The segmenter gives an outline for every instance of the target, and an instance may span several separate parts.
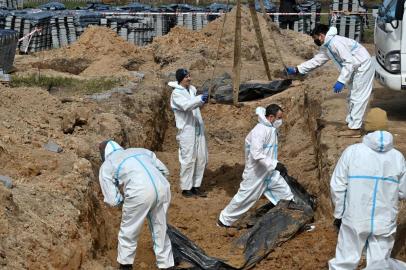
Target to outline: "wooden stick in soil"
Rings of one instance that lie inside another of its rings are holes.
[[[264,65],[267,76],[271,82],[272,78],[267,58],[266,51],[264,45],[263,39],[259,23],[257,13],[255,7],[255,1],[253,0],[248,0],[248,3],[251,16],[256,35],[257,40],[260,50]]]
[[[239,89],[240,83],[241,61],[241,0],[237,0],[236,15],[235,33],[234,48],[233,70],[233,104],[237,106],[238,104]]]

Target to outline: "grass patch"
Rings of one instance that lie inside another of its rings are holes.
[[[123,80],[116,78],[99,78],[82,80],[73,78],[58,76],[49,76],[43,75],[39,76],[36,74],[32,74],[27,76],[12,76],[10,86],[13,87],[40,87],[49,91],[53,89],[66,90],[82,94],[90,94],[102,92],[107,91],[121,84]]]
[[[372,28],[366,28],[366,29],[364,28],[362,39],[362,42],[365,43],[374,43],[374,29]]]

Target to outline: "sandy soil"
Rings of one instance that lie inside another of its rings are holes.
[[[131,78],[131,70],[145,73],[144,81],[133,84],[134,95],[115,94],[109,99],[97,102],[74,92],[51,94],[44,90],[33,88],[0,88],[0,155],[3,160],[0,173],[13,177],[15,188],[8,190],[0,186],[0,269],[114,269],[120,210],[109,208],[103,204],[97,177],[99,162],[96,143],[106,138],[114,138],[125,146],[145,147],[154,150],[171,171],[172,202],[169,212],[169,221],[212,256],[227,257],[229,253],[228,246],[242,231],[220,229],[215,224],[219,213],[228,203],[238,188],[244,166],[243,153],[244,138],[256,123],[255,108],[273,103],[280,103],[285,111],[285,118],[280,137],[280,160],[287,165],[290,174],[299,180],[318,200],[314,231],[301,233],[276,249],[253,269],[326,269],[327,261],[334,256],[336,234],[332,227],[331,206],[329,195],[329,178],[335,163],[346,145],[357,142],[356,139],[337,139],[336,134],[343,124],[345,115],[345,94],[335,95],[331,90],[338,74],[332,64],[328,64],[280,94],[258,101],[245,103],[240,109],[229,105],[211,104],[203,106],[202,113],[206,126],[209,151],[209,161],[202,187],[208,192],[208,198],[183,198],[179,191],[176,133],[173,116],[168,107],[169,89],[163,85],[178,67],[185,67],[191,70],[194,84],[199,88],[206,80],[225,72],[232,73],[232,59],[234,19],[231,12],[227,17],[218,63],[214,66],[223,17],[209,25],[200,32],[192,32],[183,28],[176,28],[165,37],[156,38],[150,46],[139,48],[126,43],[110,30],[99,27],[92,28],[83,34],[77,43],[62,49],[25,56],[18,56],[16,60],[17,74],[22,75],[41,70],[41,74],[71,76],[81,79],[97,76],[114,76]],[[276,79],[282,67],[270,36],[276,38],[287,64],[295,65],[312,56],[316,49],[310,37],[290,31],[268,32],[264,20],[259,17],[271,68]],[[391,92],[377,87],[372,104],[387,110],[391,121],[390,128],[395,135],[396,144],[401,151],[406,152],[404,112],[405,94]],[[242,81],[266,78],[254,32],[246,9],[243,13],[243,49]],[[139,241],[134,269],[156,269],[150,235],[146,226]],[[406,259],[405,244],[406,221],[401,213],[399,235],[394,252],[399,258]],[[42,145],[51,139],[62,146],[64,151],[58,154],[46,151]]]

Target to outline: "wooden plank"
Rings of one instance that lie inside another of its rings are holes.
[[[241,61],[241,0],[237,0],[236,15],[235,31],[234,48],[233,70],[233,103],[234,105],[238,105],[239,88],[240,84]]]
[[[265,49],[261,31],[255,7],[255,3],[254,0],[248,0],[249,8],[255,31],[257,40],[260,50],[268,80],[272,80],[272,78],[269,66]]]
[[[263,14],[263,18],[267,21],[269,34],[274,44],[275,49],[279,57],[279,61],[280,61],[283,67],[284,71],[286,70],[286,65],[284,61],[278,45],[276,41],[276,38],[272,35],[274,35],[273,30],[278,33],[281,34],[280,29],[272,24],[272,20],[270,16],[266,12],[263,0],[259,0],[260,7]]]

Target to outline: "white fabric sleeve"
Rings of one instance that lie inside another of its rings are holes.
[[[340,158],[337,163],[331,178],[330,187],[331,197],[335,208],[334,211],[334,218],[341,219],[345,210],[345,201],[347,189],[348,181],[349,162],[349,158],[351,154],[351,146],[345,150]]]
[[[264,152],[263,146],[265,141],[265,131],[262,129],[258,128],[254,128],[251,138],[252,138],[250,148],[250,152],[254,160],[258,161],[260,163],[265,167],[267,168],[269,172],[274,171],[278,162],[277,160],[273,159],[273,155],[269,156],[265,155]]]
[[[297,67],[300,74],[306,74],[312,70],[326,63],[330,59],[326,51],[326,49],[322,48],[321,48],[317,54],[311,59],[303,63],[298,66]]]
[[[347,84],[351,78],[352,75],[354,71],[354,60],[351,51],[348,50],[347,46],[346,46],[340,42],[336,42],[332,43],[331,48],[334,52],[334,53],[340,57],[342,61],[341,65],[342,65],[341,69],[340,74],[337,80],[338,81],[344,84]]]
[[[203,105],[204,104],[201,99],[201,95],[196,96],[189,99],[184,96],[176,90],[175,89],[172,93],[172,101],[175,108],[176,109],[183,111],[190,111]]]
[[[99,180],[102,192],[104,196],[104,202],[111,206],[116,206],[120,205],[123,200],[123,197],[121,193],[120,193],[118,181],[117,182],[114,178],[114,171],[113,166],[112,166],[110,161],[105,161],[102,165],[99,172]]]
[[[406,200],[406,163],[404,157],[403,160],[403,165],[401,174],[399,180],[399,199],[402,200]]]
[[[151,158],[155,167],[160,171],[165,178],[168,178],[170,174],[168,169],[164,164],[164,163],[159,160],[156,156],[154,152],[151,151]]]

